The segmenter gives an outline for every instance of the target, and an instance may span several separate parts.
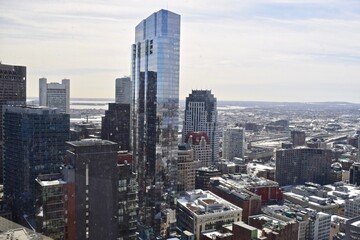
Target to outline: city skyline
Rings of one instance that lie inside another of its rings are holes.
[[[10,2],[0,1],[3,10],[0,14],[1,19],[0,42],[1,61],[6,64],[28,65],[28,96],[33,97],[38,96],[37,80],[44,76],[53,79],[72,78],[72,97],[107,97],[114,94],[116,78],[131,74],[131,50],[129,46],[133,41],[134,31],[133,26],[146,16],[160,9],[167,9],[182,16],[182,36],[180,50],[180,99],[184,99],[191,89],[211,89],[219,100],[280,101],[339,101],[360,102],[358,93],[360,72],[358,71],[360,55],[359,41],[360,37],[358,31],[360,24],[359,4],[354,1],[343,1],[303,0],[293,1],[281,0],[241,2],[229,0],[221,4],[215,2],[203,1],[190,2],[158,1],[140,2],[110,1],[105,5],[97,0],[87,3],[79,1],[48,3],[37,1],[26,2],[21,0]],[[87,91],[83,91],[83,86],[87,86]]]

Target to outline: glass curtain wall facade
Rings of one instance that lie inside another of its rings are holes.
[[[154,179],[158,176],[170,176],[176,162],[177,152],[178,115],[179,103],[179,68],[180,46],[180,15],[164,10],[160,10],[147,18],[137,25],[135,31],[135,43],[132,47],[133,52],[132,61],[133,97],[133,103],[135,120],[134,129],[134,152],[136,155],[140,177],[145,177],[151,180],[151,184],[164,179]],[[169,180],[171,184],[175,183]]]
[[[137,25],[135,31],[135,44],[132,45],[132,57],[133,109],[133,150],[138,171],[139,181],[139,195],[140,205],[145,200],[141,198],[145,192],[145,186],[155,186],[159,187],[163,182],[168,189],[175,189],[177,153],[177,145],[179,97],[179,67],[180,33],[180,15],[164,10],[160,10],[147,18]]]

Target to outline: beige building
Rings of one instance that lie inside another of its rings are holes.
[[[190,132],[186,135],[185,142],[188,144],[190,144],[194,152],[194,160],[198,162],[197,168],[203,167],[207,167],[211,165],[212,161],[211,162],[212,156],[212,152],[210,143],[207,134],[202,132]]]
[[[190,191],[194,189],[195,189],[195,171],[197,163],[198,162],[194,161],[193,152],[190,145],[188,144],[180,144],[179,146],[178,153],[177,174],[177,188],[178,192],[186,191]]]
[[[186,194],[182,197],[177,199],[177,227],[180,229],[189,231],[195,234],[196,239],[200,239],[201,233],[205,231],[214,230],[221,230],[223,225],[239,221],[242,219],[242,209],[221,198],[210,191],[205,191],[198,189],[184,193]]]

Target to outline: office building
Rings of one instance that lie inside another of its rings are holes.
[[[151,220],[147,224],[151,225],[155,212],[159,213],[160,209],[162,194],[161,189],[163,183],[169,191],[176,190],[176,172],[178,143],[177,136],[178,132],[179,90],[179,67],[180,45],[180,15],[166,10],[160,10],[142,21],[136,26],[135,33],[135,42],[132,46],[132,70],[131,75],[133,87],[133,117],[132,121],[133,131],[132,137],[133,143],[134,160],[138,168],[139,180],[139,198],[140,208],[142,212],[139,214],[142,222],[149,212],[144,212],[148,209],[141,205],[147,205],[152,209],[151,203],[157,205]],[[146,185],[154,189],[146,193]],[[156,192],[155,196],[150,197],[150,192]]]
[[[345,217],[349,218],[353,218],[359,216],[360,216],[360,196],[350,199],[346,199],[345,202],[345,206],[344,213]]]
[[[295,131],[291,131],[291,135],[292,143],[294,147],[299,146],[304,146],[305,144],[305,132],[303,131],[293,130]]]
[[[208,90],[193,90],[192,92],[186,99],[185,113],[183,127],[183,141],[185,141],[185,136],[190,132],[203,132],[207,133],[209,140],[212,152],[212,158],[211,160],[212,164],[218,161],[219,153],[219,134],[218,130],[217,109],[217,100],[212,93]]]
[[[360,162],[357,162],[353,164],[350,168],[350,174],[349,181],[352,185],[353,184],[360,186]]]
[[[40,174],[47,174],[59,172],[59,168],[63,162],[63,157],[65,153],[65,143],[69,138],[69,128],[70,122],[69,115],[60,113],[59,109],[52,109],[41,107],[11,106],[3,106],[3,113],[4,155],[4,196],[8,201],[13,203],[13,208],[17,216],[25,214],[30,215],[34,215],[34,207],[36,179]]]
[[[217,177],[210,180],[209,190],[220,197],[226,200],[239,207],[243,210],[242,215],[242,221],[246,222],[248,221],[248,217],[252,215],[256,215],[260,213],[262,202],[260,196],[246,189],[242,186],[233,182],[227,181],[224,178]]]
[[[196,169],[195,176],[195,188],[197,189],[208,190],[208,189],[210,185],[210,179],[213,177],[220,177],[221,175],[221,171],[213,167],[201,167],[203,168]]]
[[[312,220],[308,223],[310,224],[310,230],[312,230],[310,233],[310,239],[327,240],[328,240],[330,235],[331,221],[331,215],[321,212],[317,213],[314,213],[312,217],[311,216]]]
[[[293,221],[287,222],[268,216],[264,214],[259,214],[261,215],[256,215],[248,217],[248,224],[251,226],[261,230],[266,238],[264,239],[283,240],[298,239],[298,225],[297,223]]]
[[[346,240],[356,240],[360,239],[360,216],[357,216],[357,217],[350,219],[346,221],[346,225],[345,229],[346,235]]]
[[[332,159],[332,154],[331,150],[325,149],[299,148],[293,149],[281,149],[276,151],[276,170],[275,177],[280,186],[304,184],[306,182],[312,182],[323,185],[329,183]]]
[[[185,138],[185,143],[189,144],[193,150],[194,152],[194,160],[197,161],[197,168],[206,167],[207,167],[211,166],[212,160],[212,152],[210,143],[208,137],[206,133],[196,132],[188,132]]]
[[[138,200],[138,186],[136,178],[136,174],[131,170],[131,165],[126,163],[117,165],[118,171],[118,198],[119,208],[118,212],[119,230],[119,236],[127,240],[136,240],[137,238],[136,232],[137,228],[137,222]]]
[[[64,201],[66,193],[66,182],[63,181],[60,174],[48,174],[46,175],[39,175],[36,179],[37,184],[36,188],[36,231],[54,239],[64,239],[65,225],[65,206]]]
[[[103,140],[107,140],[115,142],[119,144],[120,150],[130,150],[130,104],[110,103],[109,104],[108,110],[105,111],[105,115],[102,119],[101,137]]]
[[[64,79],[63,78],[62,83],[53,82],[51,83],[47,83],[47,79],[45,78],[40,78],[39,81],[39,105],[42,106],[47,106],[51,108],[56,108],[60,109],[61,112],[64,113],[70,114],[70,80],[68,79]]]
[[[227,184],[240,188],[244,188],[249,191],[261,197],[262,205],[264,205],[276,202],[282,202],[283,198],[283,195],[281,191],[277,182],[262,178],[245,174],[230,174],[228,175],[222,175],[222,179],[223,178]],[[215,177],[210,180],[210,184],[215,181],[215,182],[220,179]]]
[[[177,181],[177,191],[180,192],[186,191],[190,191],[195,189],[195,171],[197,164],[194,158],[193,150],[189,144],[181,144],[180,143],[178,152]]]
[[[116,79],[115,90],[115,103],[124,104],[131,104],[131,98],[132,88],[131,81],[130,77],[121,77],[123,78],[118,78]]]
[[[121,187],[125,189],[119,189],[119,171],[117,167],[117,156],[118,144],[110,141],[97,139],[85,139],[87,140],[67,142],[66,160],[68,164],[63,170],[64,181],[67,182],[67,200],[66,204],[67,208],[67,230],[66,234],[69,239],[117,239],[119,236],[119,209],[118,196],[127,188],[123,184],[127,182],[120,179]]]
[[[181,197],[177,199],[177,227],[182,230],[186,230],[196,235],[196,239],[200,239],[201,232],[208,230],[221,230],[222,225],[240,221],[242,217],[242,209],[221,198],[209,191],[205,191],[197,189],[192,191],[187,192]]]
[[[223,138],[223,158],[231,161],[236,157],[240,158],[244,158],[245,148],[245,132],[243,128],[236,127],[234,128],[229,128],[224,131]]]
[[[8,104],[12,104],[16,103],[25,104],[26,100],[26,67],[22,66],[7,65],[0,63],[0,90],[1,88],[0,97],[0,114],[2,111],[3,105]],[[3,134],[0,134],[0,182],[3,183]],[[2,123],[3,119],[4,118],[0,117],[0,133],[2,133],[2,128],[3,124]]]

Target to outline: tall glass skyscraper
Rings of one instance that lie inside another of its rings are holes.
[[[162,182],[170,189],[175,187],[177,154],[178,145],[177,138],[178,131],[179,89],[179,67],[180,33],[180,15],[171,12],[166,10],[160,10],[139,23],[136,27],[135,36],[135,44],[132,45],[132,58],[133,106],[133,150],[138,170],[140,192],[139,197],[141,202],[141,193],[145,191],[144,186],[158,186]]]

